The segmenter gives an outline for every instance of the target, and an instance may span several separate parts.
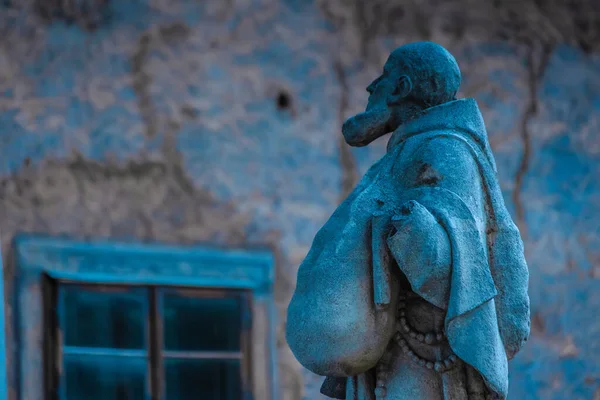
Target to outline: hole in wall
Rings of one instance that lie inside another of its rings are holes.
[[[289,110],[291,107],[291,99],[290,95],[286,91],[282,90],[278,93],[276,100],[277,106],[279,110]]]

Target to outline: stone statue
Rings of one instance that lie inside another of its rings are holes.
[[[395,399],[425,400],[442,399],[505,399],[508,391],[508,360],[514,356],[528,338],[530,326],[527,267],[520,235],[505,206],[497,179],[495,161],[490,148],[482,116],[474,99],[455,99],[462,78],[456,60],[446,49],[434,43],[420,42],[405,45],[395,50],[386,62],[383,73],[366,88],[370,94],[366,111],[347,120],[342,129],[346,142],[353,146],[363,146],[392,131],[385,156],[371,167],[351,194],[345,199],[318,233],[306,258],[299,268],[296,289],[288,309],[287,342],[299,362],[314,373],[327,377],[320,391],[330,397],[351,400]]]

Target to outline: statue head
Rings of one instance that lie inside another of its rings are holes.
[[[393,51],[384,66],[383,74],[373,81],[366,89],[370,94],[365,112],[350,118],[343,124],[342,131],[347,143],[353,146],[365,146],[380,137],[395,130],[400,126],[421,114],[425,109],[454,100],[461,81],[461,74],[457,63],[453,56],[442,46],[429,42],[417,42],[402,46]]]

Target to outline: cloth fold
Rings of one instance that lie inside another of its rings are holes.
[[[488,263],[486,238],[466,204],[455,194],[445,189],[434,187],[425,187],[411,191],[412,205],[410,214],[401,216],[407,224],[433,229],[433,221],[445,230],[451,246],[451,267],[440,270],[422,265],[429,261],[419,258],[415,264],[406,254],[407,249],[428,247],[426,241],[431,240],[429,235],[409,235],[412,230],[400,229],[387,241],[399,267],[408,278],[414,292],[424,299],[441,297],[449,293],[446,304],[447,308],[445,327],[450,346],[458,357],[473,367],[481,374],[490,390],[505,398],[508,387],[508,365],[498,326],[494,300],[497,292]],[[435,279],[446,283],[433,287],[428,287],[429,291],[423,291],[418,282],[428,281],[430,274],[449,274],[446,279]],[[403,242],[407,239],[412,239],[412,244],[409,248]]]
[[[405,248],[413,248],[414,252],[401,254],[397,249],[394,258],[410,282],[415,292],[434,305],[447,310],[445,325],[450,346],[456,355],[480,374],[494,398],[506,399],[508,387],[507,359],[515,355],[529,335],[528,272],[519,231],[507,211],[497,179],[495,164],[488,142],[483,119],[474,100],[465,98],[428,109],[423,115],[395,132],[388,144],[388,152],[381,162],[377,178],[384,200],[393,203],[386,216],[398,228],[388,240],[388,246],[393,247],[394,240],[407,242]],[[442,184],[448,171],[454,176],[469,175],[460,166],[475,162],[482,188],[474,189],[478,196],[483,193],[484,211],[474,216],[471,195],[462,198],[451,190],[444,189],[433,179],[430,184],[416,188],[408,186],[410,176],[396,175],[390,166],[399,163],[415,164],[404,171],[418,170],[420,159],[403,156],[402,150],[410,139],[411,146],[444,137],[451,143],[443,142],[446,158],[441,158],[438,171]],[[333,389],[324,394],[334,398],[348,398],[349,393],[372,393],[375,387],[367,387],[369,380],[360,379],[361,374],[350,378],[326,378],[327,388],[345,387],[345,392]],[[418,228],[423,237],[419,243],[409,243],[409,237],[396,236],[407,220],[418,215],[422,227]],[[373,199],[359,196],[346,211],[351,213],[368,211],[366,207]],[[394,204],[411,206],[416,214],[412,217],[404,216]],[[425,256],[430,260],[430,266],[418,264]],[[418,254],[419,249],[429,249],[428,255]],[[444,239],[450,249],[443,250]],[[434,249],[432,241],[442,246]]]

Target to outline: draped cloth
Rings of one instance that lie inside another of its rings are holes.
[[[528,272],[519,231],[507,211],[497,179],[495,162],[491,152],[483,120],[475,101],[470,98],[451,102],[429,109],[421,116],[402,127],[393,134],[388,144],[388,154],[376,165],[377,171],[364,177],[384,186],[382,199],[396,204],[385,209],[396,226],[436,222],[446,232],[451,250],[450,261],[445,269],[425,268],[417,262],[411,262],[411,254],[427,247],[427,236],[403,235],[403,229],[397,229],[390,233],[387,243],[395,261],[384,260],[388,268],[399,267],[410,283],[413,291],[430,303],[446,310],[445,330],[452,351],[463,361],[479,373],[494,398],[505,399],[508,391],[508,373],[507,360],[513,357],[528,337],[529,323]],[[404,147],[410,141],[413,149],[429,142],[441,143],[441,152],[452,148],[451,159],[436,164],[436,171],[442,179],[426,180],[426,184],[412,185],[404,181],[411,177],[394,174],[394,167],[399,163],[423,162],[420,158],[403,160],[402,152]],[[323,385],[322,393],[333,398],[353,400],[371,400],[373,391],[372,369],[350,377],[328,377]],[[469,172],[460,168],[473,164],[478,171],[483,208],[475,209],[471,195],[463,197],[443,185],[445,176],[469,176]],[[373,229],[373,225],[365,224],[364,229]],[[361,182],[360,187],[368,187],[368,182]],[[378,232],[372,232],[370,236],[377,236]]]

